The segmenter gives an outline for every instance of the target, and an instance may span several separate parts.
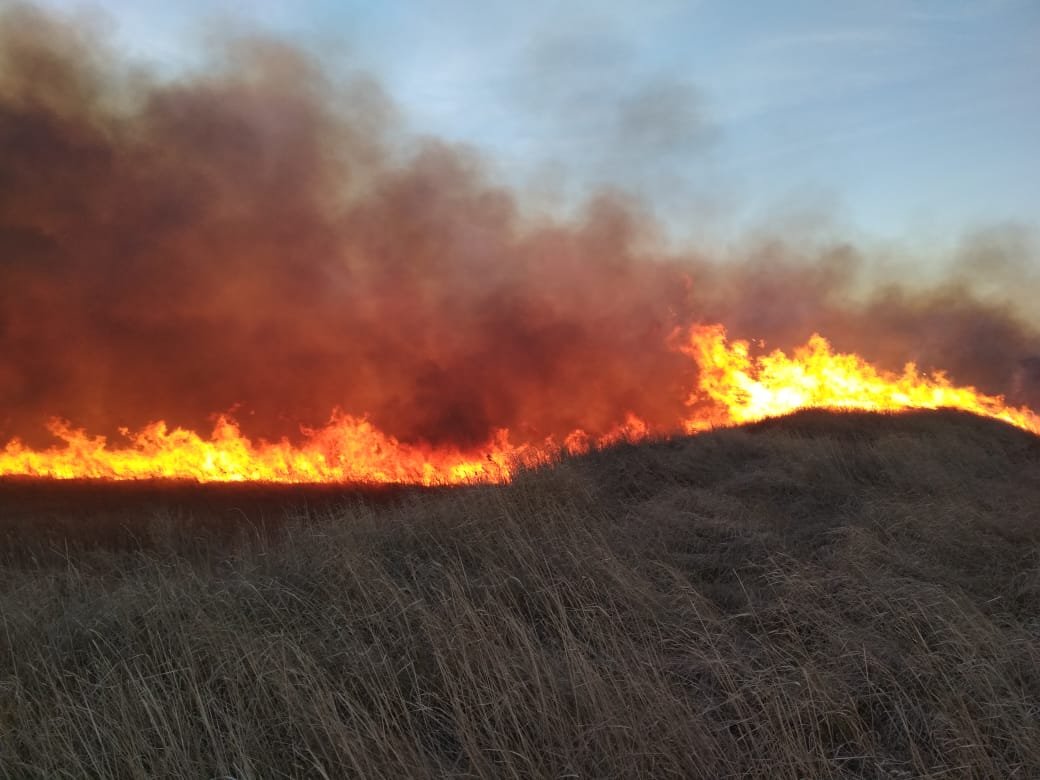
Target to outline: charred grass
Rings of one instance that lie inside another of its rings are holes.
[[[991,421],[942,412],[892,416],[811,413],[694,438],[616,447],[522,474],[509,486],[438,492],[207,490],[137,486],[117,500],[95,486],[55,488],[8,482],[0,492],[0,778],[546,777],[866,778],[1040,777],[1040,439]]]

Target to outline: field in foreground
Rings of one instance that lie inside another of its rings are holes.
[[[621,446],[520,475],[512,485],[441,492],[203,491],[143,486],[110,492],[89,487],[0,484],[0,778],[544,777],[1040,777],[1040,439],[992,421],[946,412],[885,416],[813,413],[676,441]]]

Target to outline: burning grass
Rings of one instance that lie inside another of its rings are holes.
[[[7,545],[0,576],[0,777],[676,776],[689,777],[1027,777],[1040,772],[1040,439],[1000,423],[946,411],[887,415],[806,413],[672,441],[624,444],[517,475],[510,484],[441,491],[205,486],[4,483],[0,492]]]
[[[403,442],[383,433],[366,420],[335,412],[325,428],[304,430],[305,443],[251,441],[230,418],[220,416],[209,440],[185,429],[170,429],[164,421],[155,422],[135,434],[123,429],[124,444],[111,445],[104,436],[92,437],[60,420],[52,420],[50,429],[63,445],[43,450],[30,449],[16,439],[0,449],[0,474],[61,479],[169,479],[205,482],[256,482],[294,484],[443,485],[508,482],[514,470],[551,462],[563,452],[576,454],[625,440],[630,442],[760,420],[806,408],[881,411],[952,408],[1001,420],[1040,435],[1040,416],[1030,408],[1009,406],[1004,397],[984,394],[972,386],[955,386],[944,373],[922,374],[911,361],[900,374],[877,369],[857,355],[838,353],[818,334],[789,356],[779,350],[753,357],[748,341],[727,341],[725,329],[718,325],[693,327],[679,350],[693,358],[699,372],[698,385],[686,401],[687,413],[666,427],[652,427],[630,411],[604,435],[594,436],[575,428],[561,441],[549,435],[539,444],[512,444],[506,427],[474,450]]]

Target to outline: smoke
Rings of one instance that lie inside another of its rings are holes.
[[[517,61],[509,83],[518,109],[536,120],[537,143],[551,154],[564,156],[566,170],[580,170],[583,179],[618,186],[652,198],[656,209],[666,200],[692,200],[698,188],[689,178],[690,161],[701,157],[714,146],[718,132],[706,108],[706,100],[694,84],[670,74],[641,73],[635,66],[633,52],[616,34],[601,30],[577,32],[567,28],[539,36]]]
[[[907,359],[949,369],[954,378],[1040,406],[1039,330],[1020,316],[1013,297],[973,293],[971,250],[949,282],[921,290],[893,282],[865,289],[862,270],[871,263],[854,245],[802,246],[774,239],[721,258],[670,249],[641,205],[615,193],[591,194],[577,219],[533,219],[517,196],[491,179],[477,154],[432,139],[405,141],[390,101],[366,75],[335,73],[300,49],[265,38],[226,41],[196,75],[167,79],[120,60],[99,35],[25,5],[0,11],[0,442],[14,435],[38,442],[44,420],[56,415],[100,433],[159,419],[206,432],[215,413],[232,410],[250,435],[297,435],[301,425],[321,425],[337,406],[404,440],[471,445],[508,426],[515,441],[563,435],[576,428],[603,434],[632,412],[656,427],[673,426],[696,379],[695,365],[667,345],[674,329],[699,321],[723,321],[735,334],[786,347],[818,329],[842,347],[897,367]],[[666,146],[677,141],[651,121],[670,86],[627,102],[623,131]],[[1011,241],[1010,256],[1030,250]]]

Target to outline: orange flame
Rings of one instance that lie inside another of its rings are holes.
[[[805,408],[851,409],[877,411],[953,408],[1001,420],[1040,435],[1040,415],[1029,409],[1008,406],[1002,396],[987,395],[970,386],[956,387],[942,371],[924,376],[911,361],[899,374],[878,369],[857,355],[835,353],[826,338],[815,334],[789,357],[779,350],[752,358],[748,341],[727,341],[725,329],[719,325],[691,328],[688,343],[680,348],[696,361],[700,369],[698,389],[690,398],[690,406],[697,406],[705,397],[716,403],[720,411],[713,413],[701,413],[686,421],[686,430],[695,431],[719,424],[738,424],[786,414]]]
[[[487,445],[470,451],[401,442],[375,428],[368,420],[336,412],[324,428],[306,431],[303,443],[250,441],[231,418],[220,416],[209,439],[184,429],[169,429],[164,421],[155,422],[136,432],[122,431],[127,440],[122,446],[111,446],[104,436],[93,436],[55,419],[48,428],[63,444],[44,450],[34,450],[15,439],[0,452],[0,476],[19,475],[52,478],[125,479],[164,478],[230,482],[243,481],[294,483],[405,483],[426,485],[508,481],[517,464],[542,462],[561,450],[576,453],[622,440],[639,440],[653,433],[697,432],[715,426],[745,423],[810,407],[889,411],[949,407],[1001,420],[1040,435],[1040,415],[1028,409],[1008,406],[1002,397],[984,394],[971,387],[956,387],[942,372],[923,376],[912,362],[899,374],[877,369],[857,355],[835,353],[826,339],[816,334],[789,357],[780,351],[753,358],[748,341],[728,341],[722,325],[692,327],[681,350],[695,361],[700,371],[697,387],[689,398],[690,418],[676,422],[674,431],[654,431],[631,413],[608,435],[596,438],[575,430],[561,444],[547,438],[541,446],[510,444],[509,432],[502,428]]]
[[[44,477],[121,479],[166,478],[232,482],[253,481],[289,483],[372,483],[453,484],[475,481],[498,482],[509,480],[511,462],[523,453],[509,445],[504,431],[487,450],[469,453],[404,444],[374,428],[367,420],[336,413],[326,427],[308,433],[302,445],[293,446],[287,441],[254,443],[242,434],[235,421],[221,415],[209,440],[181,428],[170,430],[164,421],[154,422],[135,434],[124,430],[128,446],[112,449],[104,436],[92,437],[62,421],[53,420],[48,428],[65,446],[35,452],[14,439],[0,454],[0,475],[18,474]]]

